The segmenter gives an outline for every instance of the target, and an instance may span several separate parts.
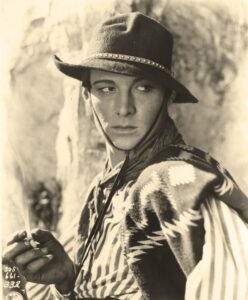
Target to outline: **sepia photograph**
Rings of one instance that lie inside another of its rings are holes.
[[[0,174],[2,246],[1,296],[3,300],[97,300],[248,300],[248,43],[248,0],[39,0],[1,0],[1,58],[1,123]]]

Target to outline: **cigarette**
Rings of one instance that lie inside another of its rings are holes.
[[[38,248],[36,247],[40,245],[39,242],[35,241],[32,237],[33,236],[29,237],[27,236],[24,241],[25,244],[27,245],[31,245],[33,249],[34,248]]]
[[[31,248],[36,248],[39,244],[38,242],[34,240],[32,236],[30,227],[29,223],[26,223],[26,234],[27,232],[26,237],[24,242],[26,245],[30,245],[33,247]]]

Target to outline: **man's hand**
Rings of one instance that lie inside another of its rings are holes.
[[[72,289],[75,278],[75,272],[73,263],[65,251],[63,247],[49,231],[38,229],[32,231],[32,236],[35,241],[39,242],[38,246],[34,248],[31,246],[29,241],[25,240],[26,233],[23,231],[16,234],[9,240],[3,254],[3,261],[9,261],[18,267],[21,274],[25,277],[27,281],[44,284],[55,284],[59,291],[63,293],[67,293]]]

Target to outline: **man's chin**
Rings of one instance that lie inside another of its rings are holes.
[[[135,141],[114,141],[113,143],[114,147],[115,147],[120,150],[127,151],[133,150],[139,142],[139,140]]]

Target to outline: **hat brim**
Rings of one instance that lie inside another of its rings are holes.
[[[95,69],[127,75],[132,76],[144,76],[144,74],[152,79],[159,78],[167,87],[172,89],[177,92],[176,99],[175,97],[174,102],[179,103],[197,103],[198,101],[191,93],[187,88],[174,78],[170,74],[166,72],[144,64],[132,62],[128,62],[108,59],[104,58],[91,58],[84,60],[82,64],[71,64],[63,62],[59,57],[55,55],[54,60],[56,67],[64,74],[68,76],[78,80],[83,81],[84,75],[87,70],[91,69]]]

